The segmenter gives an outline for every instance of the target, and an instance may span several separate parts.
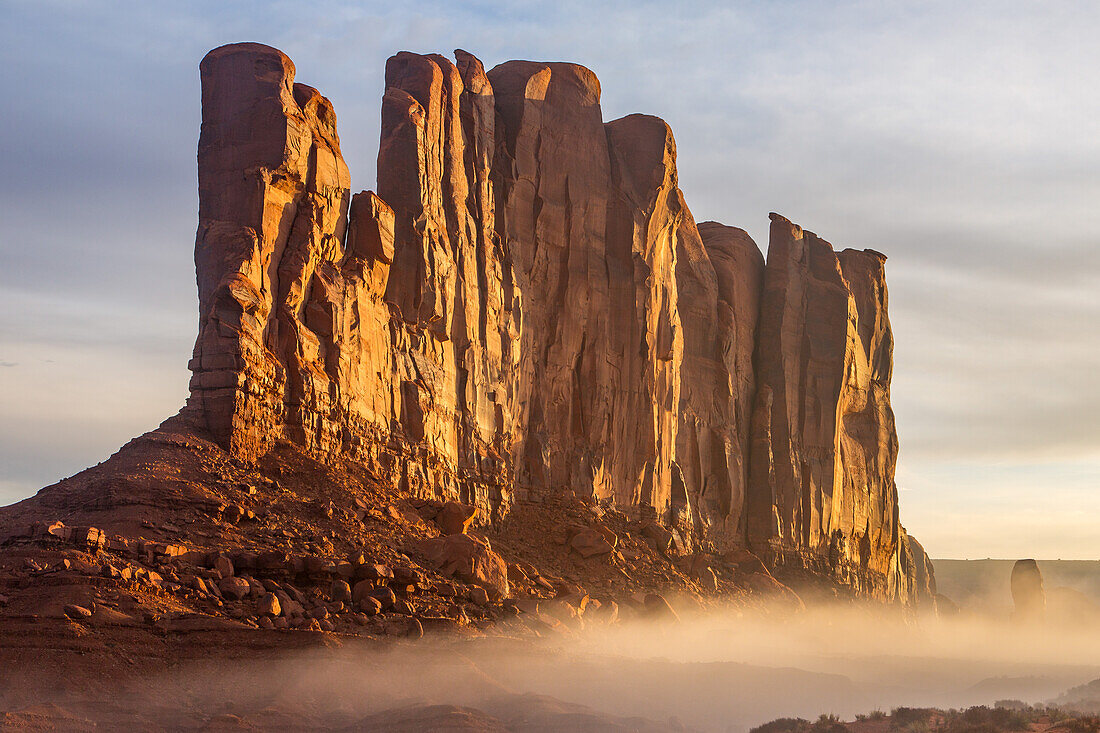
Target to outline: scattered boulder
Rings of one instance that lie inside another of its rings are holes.
[[[397,602],[396,596],[392,589],[385,587],[373,589],[370,595],[379,601],[383,610],[393,608]]]
[[[509,593],[509,587],[506,564],[500,556],[490,548],[488,541],[465,534],[447,536],[427,539],[419,543],[419,548],[430,564],[445,576],[456,578],[465,583],[477,585],[506,597]]]
[[[722,557],[723,561],[734,569],[738,576],[745,575],[749,575],[757,573],[770,575],[770,573],[765,565],[757,556],[747,549],[743,548],[734,548],[727,552]]]
[[[272,593],[265,593],[260,599],[257,605],[257,612],[263,616],[279,616],[282,612],[281,604],[277,596]]]
[[[644,602],[644,610],[647,617],[657,620],[679,622],[679,616],[665,598],[665,597],[657,593],[650,593],[645,595]]]
[[[592,613],[589,615],[602,624],[612,624],[617,622],[619,618],[619,604],[613,600],[606,600],[593,608]]]
[[[417,529],[426,529],[428,525],[426,525],[420,514],[412,507],[400,501],[398,504],[387,507],[386,512],[389,517],[397,521],[404,522]]]
[[[352,600],[352,589],[348,582],[344,580],[334,580],[331,587],[330,594],[333,600],[345,602]]]
[[[394,578],[394,574],[392,569],[386,565],[374,563],[362,564],[356,568],[355,577],[359,579],[363,579],[375,581],[386,581]]]
[[[377,586],[374,581],[368,580],[363,580],[355,584],[351,591],[351,599],[353,603],[358,603],[363,599],[371,595]]]
[[[102,577],[114,579],[122,579],[122,572],[112,564],[108,563],[102,566],[100,573]]]
[[[392,569],[394,583],[395,582],[402,585],[416,585],[422,582],[423,579],[420,571],[415,568],[405,565],[395,565]]]
[[[83,606],[72,604],[64,605],[63,611],[66,616],[71,619],[77,621],[82,621],[91,618],[93,614],[92,610]]]
[[[240,577],[229,577],[221,579],[218,583],[218,587],[221,593],[227,598],[235,600],[241,600],[248,596],[251,592],[251,585],[248,580]]]
[[[443,505],[434,519],[442,534],[449,535],[462,534],[466,532],[479,513],[477,508],[455,501],[448,501]]]
[[[539,604],[540,613],[548,615],[567,626],[575,628],[581,626],[581,618],[582,614],[571,604],[561,599],[556,599]]]
[[[673,544],[673,535],[670,529],[651,521],[642,525],[641,532],[642,536],[651,547],[658,552],[663,554],[667,554],[671,551]]]
[[[698,577],[699,585],[704,589],[711,592],[717,592],[718,588],[718,577],[712,568],[707,566],[699,573]]]
[[[604,534],[592,528],[579,528],[568,541],[569,548],[586,559],[598,556],[605,556],[614,551],[614,547],[608,540]]]
[[[405,629],[405,637],[418,640],[423,638],[424,634],[424,629],[422,624],[419,619],[413,617],[409,617],[406,622]]]
[[[531,582],[530,579],[521,567],[516,564],[509,563],[507,566],[507,574],[509,581],[514,583],[519,582],[527,583]]]
[[[767,570],[761,573],[754,573],[742,579],[743,585],[756,594],[767,600],[773,607],[790,611],[801,611],[805,609],[805,605],[800,596],[789,587],[775,579]]]
[[[303,616],[304,609],[300,602],[294,599],[283,590],[277,590],[272,592],[276,597],[279,603],[281,615],[291,617]]]

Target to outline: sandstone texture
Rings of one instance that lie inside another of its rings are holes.
[[[339,455],[362,462],[411,494],[472,505],[480,522],[498,521],[513,504],[563,489],[675,529],[678,548],[746,546],[768,555],[770,563],[818,569],[871,596],[908,599],[917,580],[899,518],[893,475],[898,446],[889,399],[892,352],[883,256],[871,250],[835,252],[830,244],[774,213],[767,261],[745,231],[713,222],[696,225],[678,186],[675,139],[662,119],[639,114],[604,123],[596,75],[577,64],[512,61],[486,71],[475,57],[398,53],[387,62],[376,192],[352,193],[331,103],[313,88],[295,82],[295,67],[282,52],[255,43],[215,48],[202,62],[203,120],[199,149],[200,217],[196,246],[200,320],[187,415],[236,457],[254,462],[279,441],[291,441],[322,461]]]

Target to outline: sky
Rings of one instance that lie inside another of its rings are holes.
[[[765,248],[769,212],[776,211],[841,247],[870,248],[886,253],[895,348],[893,399],[901,447],[897,474],[903,523],[934,557],[1100,558],[1100,72],[1100,4],[1073,2],[643,2],[239,2],[0,0],[0,57],[7,89],[0,124],[0,465],[0,506],[100,461],[183,406],[197,321],[193,250],[197,213],[195,158],[200,119],[198,62],[209,49],[229,42],[256,41],[279,47],[295,61],[298,81],[317,87],[333,101],[354,190],[373,188],[385,59],[398,50],[446,53],[461,47],[491,66],[509,59],[566,60],[585,64],[600,76],[605,120],[642,111],[668,120],[677,138],[680,184],[697,221],[712,219],[744,228]]]

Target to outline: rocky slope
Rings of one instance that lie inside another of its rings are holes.
[[[200,309],[190,397],[181,414],[96,469],[46,489],[0,516],[0,527],[19,537],[33,520],[58,520],[132,534],[151,507],[188,513],[197,501],[225,507],[224,485],[234,471],[260,471],[279,450],[340,470],[362,484],[346,503],[381,491],[393,502],[461,506],[462,532],[475,515],[486,533],[505,532],[510,517],[528,517],[532,527],[556,518],[546,507],[575,500],[630,527],[664,558],[683,559],[686,583],[716,585],[722,558],[759,557],[777,573],[822,578],[860,595],[916,605],[935,596],[930,562],[900,526],[894,472],[898,445],[889,398],[892,346],[883,255],[870,250],[836,252],[830,244],[773,213],[767,262],[745,231],[712,222],[696,224],[678,186],[675,139],[663,120],[640,114],[604,123],[596,75],[577,64],[510,61],[487,71],[475,57],[398,53],[387,62],[376,192],[352,193],[331,103],[314,88],[296,82],[293,62],[274,48],[245,42],[214,49],[201,61],[202,125],[198,151],[199,217],[195,254]],[[224,468],[176,477],[163,453],[170,444]],[[622,559],[613,538],[572,529],[563,546]],[[279,524],[276,503],[260,519]]]

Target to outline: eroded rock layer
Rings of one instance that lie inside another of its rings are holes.
[[[294,83],[294,66],[282,52],[257,44],[235,44],[212,51],[202,62],[203,118],[198,157],[200,205],[196,252],[200,316],[187,413],[235,456],[253,461],[284,439],[319,457],[351,456],[415,494],[463,500],[498,518],[512,502],[566,489],[671,527],[680,551],[701,546],[770,548],[777,559],[805,555],[845,582],[878,595],[905,596],[909,584],[893,479],[897,443],[888,401],[892,349],[881,256],[871,251],[834,253],[830,245],[776,216],[767,264],[746,232],[709,221],[697,226],[678,187],[675,140],[659,118],[636,114],[604,124],[598,79],[587,68],[567,63],[508,62],[486,72],[475,57],[399,53],[387,61],[376,191],[352,194],[331,104],[313,88]]]

